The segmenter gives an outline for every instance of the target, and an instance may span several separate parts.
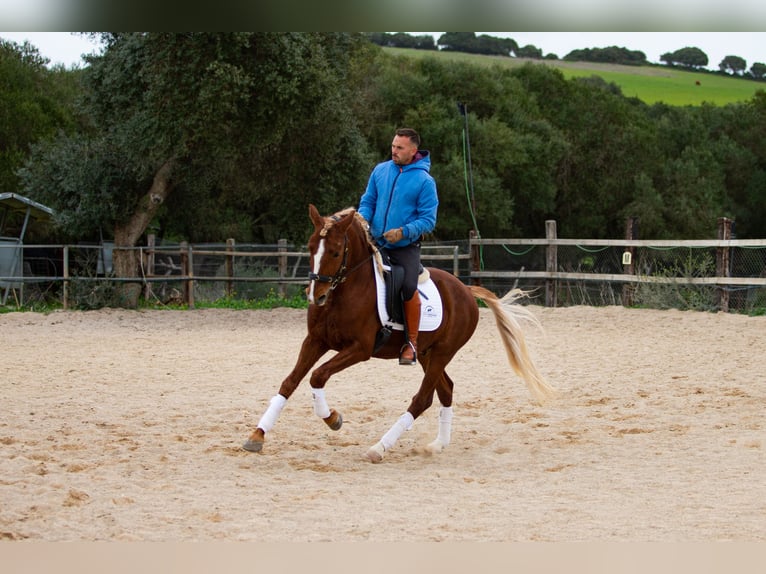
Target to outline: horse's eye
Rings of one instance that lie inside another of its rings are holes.
[[[333,255],[334,258],[336,258],[340,257],[340,252],[334,252]]]

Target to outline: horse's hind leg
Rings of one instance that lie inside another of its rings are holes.
[[[392,448],[404,432],[411,428],[416,418],[431,406],[437,383],[439,387],[450,388],[449,396],[451,397],[451,380],[444,378],[443,363],[437,365],[430,356],[423,366],[425,375],[418,391],[413,397],[408,409],[379,441],[367,451],[366,458],[374,463],[382,461],[385,452]],[[440,390],[440,399],[447,394],[441,395],[444,391]]]
[[[439,417],[438,434],[435,440],[428,444],[426,448],[429,453],[436,454],[442,452],[444,448],[449,445],[451,438],[451,428],[453,415],[452,402],[452,397],[454,385],[449,376],[444,372],[441,380],[437,386],[436,390],[441,406],[439,413]]]

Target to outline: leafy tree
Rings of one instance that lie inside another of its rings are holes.
[[[584,61],[630,65],[643,65],[647,63],[646,56],[643,52],[630,50],[623,47],[612,46],[604,48],[590,48],[575,50],[572,51],[564,57],[564,61]]]
[[[40,55],[37,49],[26,41],[23,45],[0,39],[0,192],[19,192],[20,181],[16,173],[23,165],[30,151],[30,146],[38,140],[51,137],[59,130],[71,130],[77,125],[70,106],[77,91],[77,72],[67,72],[64,68],[47,69],[49,60]]]
[[[516,41],[510,38],[503,38],[482,34],[477,39],[482,54],[493,55],[508,56],[518,48]]]
[[[90,57],[85,73],[86,95],[82,108],[93,121],[88,136],[62,137],[51,145],[39,147],[24,175],[28,191],[57,208],[70,231],[82,233],[98,225],[115,230],[114,270],[122,277],[138,276],[139,263],[134,251],[118,249],[134,247],[152,220],[170,220],[177,231],[192,234],[196,227],[224,212],[246,213],[251,219],[252,236],[266,241],[304,236],[308,227],[305,216],[297,220],[294,205],[305,206],[309,198],[343,198],[360,188],[360,166],[366,162],[365,147],[349,111],[349,93],[345,84],[350,58],[361,39],[345,34],[253,33],[123,33],[105,35],[104,55]],[[138,286],[125,286],[124,305],[136,306]],[[168,210],[189,207],[189,213],[169,217]]]
[[[473,52],[476,48],[477,41],[475,32],[447,32],[438,37],[437,44],[442,50],[449,51],[454,51]]]
[[[558,141],[555,169],[555,201],[549,215],[561,222],[560,231],[568,236],[619,237],[623,232],[624,209],[632,200],[635,192],[634,181],[638,173],[652,174],[654,162],[654,131],[643,104],[624,98],[614,86],[597,77],[567,81],[560,72],[544,66],[527,66],[515,72],[535,99],[541,117],[551,124]],[[541,225],[533,232],[540,233]]]
[[[669,52],[661,55],[660,60],[670,65],[676,65],[688,68],[702,68],[708,66],[708,57],[701,49],[694,47],[685,47],[671,53]]]
[[[433,36],[429,34],[415,36],[405,33],[398,33],[392,34],[383,32],[366,33],[366,37],[372,42],[380,46],[417,49],[433,50],[437,49]]]
[[[543,59],[543,53],[541,49],[533,45],[529,44],[514,50],[514,55],[520,58]]]
[[[750,69],[750,74],[756,79],[766,79],[766,64],[758,62],[755,62]]]
[[[636,217],[640,222],[642,236],[653,238],[663,238],[666,232],[665,215],[667,210],[663,196],[650,174],[643,171],[636,174],[632,180],[633,192],[631,200],[627,203],[622,211],[623,220],[629,217]]]
[[[738,56],[728,55],[719,63],[719,71],[726,73],[731,73],[737,75],[743,74],[747,68],[746,60]]]
[[[671,233],[675,230],[683,230],[683,236],[687,238],[709,238],[717,217],[721,215],[724,198],[724,175],[720,165],[715,159],[710,148],[689,146],[676,158],[672,158],[666,161],[660,175],[660,183],[665,201],[664,221],[665,233]]]
[[[715,227],[715,218],[725,215],[732,216],[732,212],[728,209],[730,188],[742,187],[741,177],[747,179],[751,168],[747,166],[747,154],[727,134],[730,112],[722,112],[725,108],[709,105],[682,108],[657,104],[650,109],[657,128],[657,148],[660,153],[660,159],[654,173],[654,185],[662,198],[663,206],[661,224],[654,232],[657,237],[675,237],[699,238],[710,237]]]
[[[444,51],[455,51],[480,54],[509,56],[513,52],[518,50],[517,44],[513,39],[495,37],[484,34],[477,37],[474,32],[447,32],[438,39],[437,43]]]
[[[763,185],[766,180],[766,148],[763,144],[763,134],[766,130],[766,92],[760,89],[750,101],[722,107],[709,105],[702,106],[697,112],[708,131],[713,153],[723,172],[725,180],[724,186],[725,202],[719,215],[724,215],[735,219],[738,237],[762,237],[766,229],[766,204],[763,200]]]

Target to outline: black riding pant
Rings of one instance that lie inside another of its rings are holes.
[[[402,296],[405,301],[411,299],[417,288],[420,263],[421,243],[418,241],[403,247],[397,248],[383,248],[389,259],[392,264],[398,265],[404,267],[404,276],[402,290]]]

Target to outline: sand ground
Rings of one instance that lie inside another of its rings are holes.
[[[343,429],[333,433],[313,414],[307,380],[290,400],[260,455],[240,449],[294,362],[305,331],[305,310],[102,311],[0,314],[0,539],[43,541],[400,541],[743,541],[766,541],[766,457],[764,453],[766,318],[694,312],[574,307],[555,309],[535,308],[545,331],[527,330],[528,344],[541,371],[560,394],[543,408],[534,404],[520,379],[510,371],[489,310],[482,309],[478,330],[447,370],[455,382],[455,416],[451,446],[440,455],[428,456],[422,448],[437,435],[436,407],[425,413],[379,465],[370,464],[361,457],[405,411],[422,371],[375,359],[335,375],[327,385],[328,402],[345,416]]]

